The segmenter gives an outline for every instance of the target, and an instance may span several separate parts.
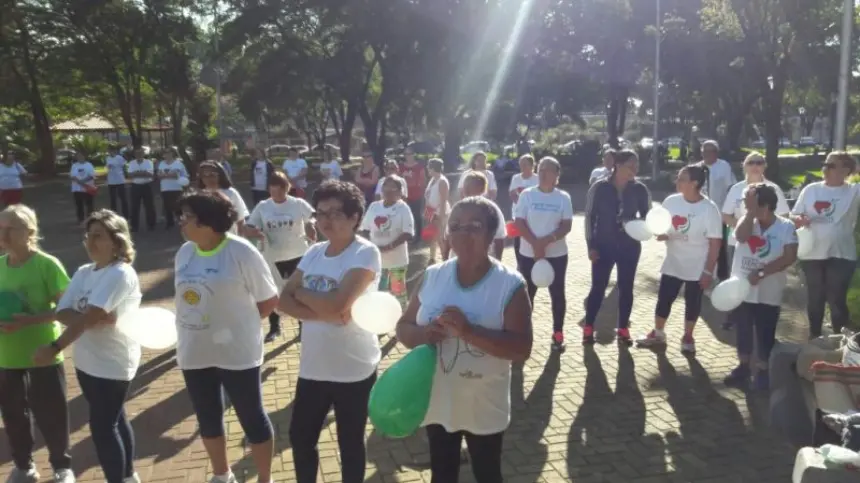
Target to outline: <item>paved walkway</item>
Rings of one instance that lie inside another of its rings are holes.
[[[698,355],[693,359],[684,358],[679,351],[684,300],[677,301],[668,325],[669,347],[664,353],[619,348],[611,339],[617,297],[612,284],[598,322],[598,345],[584,350],[577,342],[584,313],[582,303],[590,284],[589,265],[583,247],[582,217],[577,215],[569,241],[571,259],[567,280],[569,349],[559,357],[549,350],[551,315],[547,291],[539,292],[534,313],[535,346],[530,360],[523,367],[515,367],[512,394],[514,415],[505,439],[504,470],[507,482],[786,482],[789,477],[795,451],[767,428],[766,399],[724,387],[720,381],[734,365],[732,334],[719,329],[724,316],[706,305],[697,335]],[[136,432],[137,468],[144,481],[206,482],[209,476],[207,458],[196,432],[196,424],[173,353],[146,353],[126,407]],[[294,481],[288,431],[298,367],[299,349],[295,327],[288,325],[284,339],[267,347],[263,390],[276,433],[275,482]],[[368,426],[368,482],[429,481],[427,445],[421,434],[402,440],[383,439]],[[73,213],[70,195],[54,186],[27,190],[26,201],[37,206],[45,232],[45,248],[61,257],[71,273],[85,258]],[[140,234],[138,267],[144,286],[146,303],[172,305],[172,257],[181,240],[177,231]],[[87,426],[87,409],[68,361],[67,365],[74,463],[80,481],[103,481]],[[647,331],[652,321],[662,253],[661,243],[645,243],[636,282],[633,327],[635,334]],[[240,481],[257,481],[236,415],[231,411],[226,416],[229,438],[229,455]],[[329,420],[321,441],[321,482],[341,482],[333,419]],[[785,306],[779,337],[794,340],[803,339],[806,324],[797,304]],[[386,335],[382,370],[398,359],[406,350]],[[5,434],[0,436],[0,479],[12,468]],[[35,457],[44,476],[48,474],[47,454],[40,439]],[[805,299],[795,278],[785,299],[791,304]],[[414,271],[425,264],[426,250],[413,255]],[[573,191],[576,209],[582,210],[582,189]],[[468,465],[462,466],[461,481],[473,481]],[[513,265],[513,252],[507,248],[504,261]]]

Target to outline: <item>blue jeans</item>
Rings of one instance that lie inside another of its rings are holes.
[[[122,483],[125,478],[131,477],[134,473],[134,433],[124,410],[124,405],[130,385],[130,381],[111,380],[93,376],[76,369],[77,378],[83,394],[89,405],[90,420],[89,424],[98,459],[103,470],[107,483]]]
[[[613,268],[617,268],[618,312],[617,328],[628,328],[633,304],[633,290],[636,272],[641,252],[641,247],[639,243],[622,246],[616,244],[596,246],[599,256],[598,260],[592,263],[591,289],[586,300],[586,311],[585,322],[587,326],[593,326],[603,301]]]
[[[780,314],[780,307],[765,304],[745,302],[732,311],[730,316],[736,331],[737,351],[739,358],[749,359],[752,355],[755,347],[758,360],[763,363],[768,363],[770,354],[776,342],[775,334]]]

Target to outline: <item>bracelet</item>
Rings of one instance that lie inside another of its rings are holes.
[[[712,272],[708,270],[703,270],[703,274],[710,276],[713,276],[713,272]]]

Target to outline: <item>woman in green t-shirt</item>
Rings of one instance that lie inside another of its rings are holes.
[[[54,319],[54,308],[69,283],[69,278],[62,264],[56,258],[41,251],[38,246],[39,236],[38,221],[35,212],[25,205],[17,204],[0,211],[0,249],[7,254],[0,257],[0,294],[17,294],[23,308],[0,306],[0,316],[8,320],[0,320],[0,408],[15,466],[9,477],[9,483],[35,483],[40,479],[32,458],[33,441],[31,414],[40,429],[47,446],[56,483],[71,483],[75,481],[69,453],[69,429],[65,374],[62,353],[47,365],[34,365],[33,354],[37,348],[54,343],[61,333],[59,325]],[[21,312],[13,315],[8,312]]]

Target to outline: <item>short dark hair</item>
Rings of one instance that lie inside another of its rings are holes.
[[[452,208],[451,214],[458,208],[473,208],[480,211],[485,221],[485,226],[489,239],[493,240],[502,220],[500,220],[494,203],[482,196],[471,196],[458,201]]]
[[[208,160],[201,163],[198,168],[197,187],[201,190],[205,188],[203,181],[202,171],[205,169],[209,169],[213,170],[217,173],[219,188],[223,189],[227,189],[233,186],[231,179],[221,164],[215,161]]]
[[[747,189],[754,190],[758,206],[763,207],[767,207],[772,213],[776,210],[778,202],[778,196],[776,191],[773,186],[763,183],[756,183],[749,186]]]
[[[427,161],[427,166],[428,170],[438,172],[442,172],[444,168],[444,163],[442,159],[437,158],[433,158]]]
[[[365,195],[355,184],[336,180],[327,180],[320,185],[314,192],[312,196],[312,204],[315,210],[320,202],[331,199],[335,199],[341,201],[343,214],[350,219],[354,214],[357,218],[356,229],[360,224],[365,212]]]
[[[697,185],[697,189],[701,190],[707,183],[709,176],[709,168],[702,162],[684,166],[680,171],[682,172],[686,170],[688,173],[691,180]]]
[[[278,186],[285,189],[289,189],[291,187],[291,183],[288,176],[281,170],[274,170],[268,180],[267,187],[274,186]]]
[[[179,211],[186,209],[196,217],[198,224],[209,227],[217,233],[227,233],[238,219],[238,214],[230,199],[225,194],[216,191],[202,190],[190,190],[182,195],[177,202],[175,209]]]
[[[403,193],[405,187],[401,177],[392,175],[393,176],[387,176],[383,178],[382,185],[384,187],[386,183],[391,182],[396,183],[401,193]]]

